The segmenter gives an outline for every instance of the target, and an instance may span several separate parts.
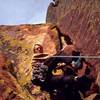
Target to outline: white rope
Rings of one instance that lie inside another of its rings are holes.
[[[100,56],[51,56],[49,57],[60,58],[82,58],[95,59],[100,59]]]

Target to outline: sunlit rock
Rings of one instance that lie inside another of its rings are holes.
[[[17,71],[17,78],[20,84],[23,85],[24,85],[31,80],[32,76],[32,65],[31,65],[34,53],[33,49],[35,44],[40,44],[43,48],[43,52],[49,54],[47,55],[52,55],[56,53],[59,50],[60,46],[59,42],[58,33],[56,29],[57,28],[51,28],[55,25],[48,24],[44,24],[42,25],[27,25],[11,26],[0,26],[0,48],[7,56],[13,63],[14,67],[16,67]]]

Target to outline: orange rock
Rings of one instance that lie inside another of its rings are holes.
[[[5,69],[6,67],[5,68],[6,64],[6,59],[7,61],[5,54],[4,56],[3,52],[0,52],[0,69]]]
[[[42,50],[35,50],[35,53],[37,53],[37,51],[42,52],[46,54],[48,54],[48,56],[52,55],[58,52],[60,48],[60,43],[57,29],[54,26],[56,25],[48,24],[40,24],[38,25],[26,25],[8,26],[0,26],[0,48],[6,52],[8,59],[14,62],[13,64],[17,69],[17,76],[18,80],[21,85],[24,85],[31,80],[32,74],[32,61],[34,54],[34,48],[35,44],[37,44],[41,45],[42,49],[41,48],[37,48]]]

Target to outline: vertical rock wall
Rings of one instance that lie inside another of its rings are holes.
[[[57,24],[57,25],[60,30],[62,34],[66,36],[67,35],[72,39],[73,43],[80,51],[82,55],[91,56],[95,56],[100,57],[100,0],[53,0],[55,1],[51,3],[48,8],[47,15],[47,20],[46,18],[47,23],[53,23]],[[100,59],[88,59],[95,65],[96,63],[96,66],[100,66]],[[57,1],[58,3],[59,4],[55,5]]]

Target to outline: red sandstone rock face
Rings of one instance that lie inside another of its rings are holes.
[[[3,69],[6,64],[6,58],[2,52],[0,52],[0,69]]]
[[[25,89],[26,84],[31,82],[32,76],[32,64],[34,52],[33,49],[35,44],[40,44],[43,48],[44,53],[47,53],[49,56],[55,54],[60,48],[58,32],[54,25],[50,24],[44,24],[40,25],[27,25],[9,26],[0,26],[0,100],[23,100],[34,100],[34,98],[28,91],[26,87]],[[4,58],[8,57],[7,58],[7,59]],[[8,61],[5,61],[6,60]]]
[[[44,53],[48,54],[49,56],[54,54],[58,51],[60,47],[59,41],[58,30],[57,32],[56,28],[51,28],[55,25],[49,24],[43,24],[41,25],[26,25],[10,26],[0,26],[0,50],[2,50],[6,55],[13,63],[17,69],[17,77],[20,84],[23,85],[30,81],[32,76],[32,61],[34,53],[33,49],[35,44],[40,44],[43,48]]]
[[[55,7],[52,2],[48,8],[47,17],[47,22],[53,22],[57,24],[62,34],[70,36],[73,42],[83,55],[90,55],[99,56],[100,54],[100,0],[58,0],[59,2]],[[95,63],[99,62],[99,67],[100,65],[100,59],[95,59]],[[56,0],[55,0],[56,2],[58,1]],[[93,60],[94,62],[94,59]],[[91,61],[92,63],[92,60]]]
[[[11,73],[6,70],[0,70],[0,100],[34,100],[34,97],[30,96],[32,95],[30,94],[29,93],[25,88],[23,89],[20,85],[17,80]]]
[[[33,48],[34,46],[34,44],[41,44],[39,45],[43,46],[44,53],[45,52],[49,54],[55,54],[57,49],[58,51],[60,47],[59,46],[58,32],[57,31],[55,28],[51,28],[55,25],[49,24],[40,24],[38,25],[25,25],[9,26],[0,26],[0,34],[4,33],[10,37],[16,40],[23,41],[25,41],[29,44],[33,44]],[[1,41],[2,43],[2,37],[0,37]],[[48,48],[53,48],[51,49]],[[6,44],[5,42],[4,44]]]
[[[21,92],[21,89],[14,77],[8,72],[3,70],[0,70],[0,100],[11,99],[13,98],[9,96],[13,95],[14,97],[14,94],[16,96],[17,91],[19,93],[20,90]],[[14,93],[15,91],[15,94]],[[15,98],[15,100],[16,100],[16,99]],[[20,100],[20,99],[19,98],[19,100]]]

